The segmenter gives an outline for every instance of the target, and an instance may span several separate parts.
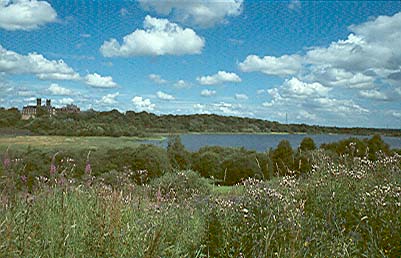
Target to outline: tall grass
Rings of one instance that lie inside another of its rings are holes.
[[[66,172],[58,171],[54,179],[38,178],[34,188],[28,191],[19,177],[14,177],[16,187],[10,187],[10,178],[2,178],[9,184],[8,188],[2,185],[2,201],[0,211],[0,257],[311,257],[401,257],[401,157],[397,155],[389,157],[383,156],[376,161],[348,156],[342,156],[334,161],[319,150],[313,154],[313,169],[308,174],[288,176],[268,181],[249,179],[231,188],[221,191],[194,172],[188,171],[169,173],[144,185],[135,185],[128,179],[114,188],[94,178],[90,184],[70,181]],[[8,167],[6,173],[13,174],[12,168]],[[13,199],[8,198],[12,191]]]

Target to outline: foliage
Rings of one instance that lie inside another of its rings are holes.
[[[63,171],[70,166],[60,164],[62,158],[53,154],[51,161],[58,165],[54,181],[42,177],[35,178],[35,187],[29,190],[24,182],[14,175],[18,170],[2,156],[2,166],[13,179],[21,182],[19,189],[14,191],[13,200],[2,188],[0,205],[0,254],[9,257],[215,257],[401,257],[401,155],[382,156],[374,160],[346,155],[333,159],[326,155],[324,150],[314,150],[312,157],[313,169],[300,177],[287,175],[270,181],[247,179],[223,192],[211,190],[220,187],[211,185],[194,171],[171,172],[151,181],[148,185],[136,185],[129,182],[114,189],[95,179],[91,185],[69,180],[62,181]],[[7,153],[12,160],[15,154]]]
[[[288,140],[282,140],[278,145],[276,149],[273,151],[272,155],[273,169],[275,174],[282,176],[287,174],[291,172],[294,166],[294,154],[292,148]]]
[[[190,168],[190,155],[188,151],[185,148],[181,141],[181,138],[178,136],[170,136],[168,140],[167,152],[169,159],[170,163],[174,169],[183,170]]]
[[[354,128],[341,128],[335,127],[313,126],[302,124],[281,124],[277,122],[258,119],[203,114],[185,115],[157,115],[146,112],[140,112],[128,111],[124,113],[114,110],[101,112],[89,110],[78,113],[66,114],[60,113],[55,116],[48,116],[44,110],[39,111],[39,116],[33,119],[27,120],[20,120],[21,115],[18,109],[14,108],[8,109],[0,108],[0,128],[7,127],[12,127],[20,129],[28,129],[35,134],[46,135],[83,136],[143,136],[154,133],[214,132],[241,133],[259,133],[282,132],[296,133],[300,132],[313,134],[316,133],[332,133],[362,135],[370,135],[375,133],[383,135],[401,136],[401,131],[396,129]]]

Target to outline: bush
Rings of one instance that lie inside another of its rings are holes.
[[[161,195],[171,200],[174,199],[182,200],[186,200],[190,198],[202,195],[209,194],[211,186],[205,178],[201,178],[198,173],[190,170],[187,171],[173,172],[165,174],[159,178],[154,179],[151,183],[151,185],[155,192],[160,189]]]
[[[294,154],[292,148],[288,140],[282,140],[278,145],[276,149],[273,151],[272,156],[273,167],[274,173],[281,176],[286,175],[290,172],[291,172],[294,166]]]

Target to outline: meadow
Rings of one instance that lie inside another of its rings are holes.
[[[387,154],[379,150],[374,156],[359,153],[355,143],[350,142],[346,153],[336,154],[325,149],[309,150],[310,168],[303,172],[287,168],[286,174],[278,174],[268,178],[257,177],[245,178],[231,186],[222,186],[212,177],[202,177],[200,173],[189,170],[171,169],[156,177],[148,178],[149,171],[130,169],[124,166],[113,173],[111,179],[99,174],[88,154],[85,166],[77,166],[75,160],[69,157],[55,158],[55,154],[42,173],[28,178],[22,173],[18,158],[3,155],[1,177],[0,226],[0,257],[7,257],[401,257],[401,156],[394,152]]]
[[[82,137],[74,136],[9,136],[5,135],[0,137],[0,151],[4,152],[9,146],[16,150],[26,149],[30,146],[32,148],[37,148],[51,150],[51,149],[76,150],[96,150],[108,148],[109,149],[131,147],[137,147],[140,143],[140,141],[149,140],[162,140],[163,136],[144,137],[146,138],[139,137],[123,136],[119,137],[91,136]]]

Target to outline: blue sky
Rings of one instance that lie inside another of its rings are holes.
[[[182,0],[160,1],[149,0],[103,1],[74,1],[0,0],[0,106],[21,108],[39,97],[52,99],[54,105],[77,104],[83,109],[148,111],[158,114],[180,114],[209,113],[252,117],[284,122],[287,113],[288,122],[338,126],[390,127],[401,128],[401,5],[399,1],[279,1],[235,0]]]

